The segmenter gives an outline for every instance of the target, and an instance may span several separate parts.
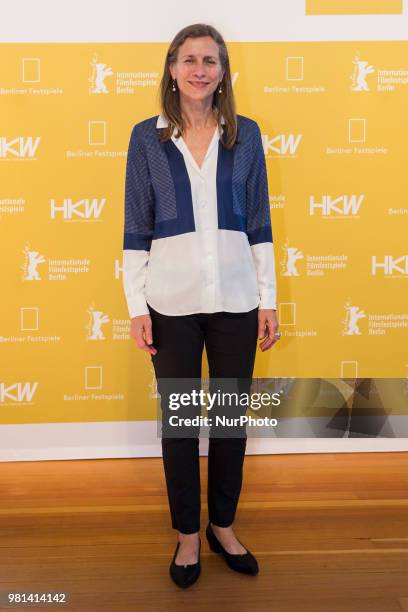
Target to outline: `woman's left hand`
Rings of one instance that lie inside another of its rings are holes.
[[[279,326],[276,315],[276,310],[270,309],[258,309],[258,339],[263,341],[259,344],[261,351],[265,351],[272,347],[280,338]]]

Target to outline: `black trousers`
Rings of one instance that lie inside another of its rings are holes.
[[[175,316],[163,315],[148,305],[152,321],[153,344],[157,350],[156,355],[151,355],[161,400],[162,413],[168,410],[168,379],[187,379],[201,381],[202,356],[205,345],[209,367],[210,385],[213,378],[240,379],[249,388],[252,378],[257,344],[258,326],[258,308],[242,313],[217,312]],[[167,437],[162,434],[162,454],[172,527],[185,534],[199,532],[201,507],[200,494],[199,436],[179,437]],[[210,437],[208,455],[208,479],[207,498],[209,519],[213,524],[223,527],[230,526],[234,520],[242,485],[243,466],[246,446],[246,435],[242,437]]]

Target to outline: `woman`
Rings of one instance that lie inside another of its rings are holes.
[[[268,350],[280,337],[276,315],[276,279],[265,159],[260,131],[256,122],[235,112],[228,53],[222,36],[210,25],[196,24],[182,29],[173,40],[167,53],[161,85],[161,114],[135,124],[131,134],[126,169],[123,283],[131,321],[131,335],[140,349],[150,353],[155,371],[163,416],[169,417],[169,392],[197,389],[201,378],[201,362],[204,345],[208,357],[210,379],[238,379],[246,385],[252,376],[258,336],[262,352]],[[198,436],[175,437],[168,426],[162,436],[163,460],[172,525],[178,532],[178,541],[170,567],[170,574],[174,582],[183,588],[194,584],[200,573],[200,481]],[[242,483],[242,472],[247,436],[235,437],[210,437],[208,456],[208,501],[209,519],[206,535],[212,550],[221,554],[231,569],[251,575],[258,574],[258,562],[236,537],[232,527]]]

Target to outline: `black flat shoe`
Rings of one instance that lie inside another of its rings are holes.
[[[186,588],[192,585],[198,578],[200,574],[201,570],[200,556],[201,544],[201,538],[199,542],[198,562],[194,564],[182,565],[176,565],[175,561],[180,544],[178,541],[169,570],[172,579],[178,586],[182,588]]]
[[[258,564],[256,559],[248,549],[246,553],[242,554],[232,554],[227,552],[216,537],[213,531],[210,523],[208,523],[206,530],[206,536],[211,550],[217,553],[221,553],[229,567],[238,572],[250,575],[254,575],[258,574],[259,570]]]

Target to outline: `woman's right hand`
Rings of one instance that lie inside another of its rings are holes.
[[[147,315],[141,315],[131,318],[131,324],[130,335],[135,340],[137,347],[155,356],[157,352],[153,345],[152,330],[152,323],[150,315],[146,314]]]

